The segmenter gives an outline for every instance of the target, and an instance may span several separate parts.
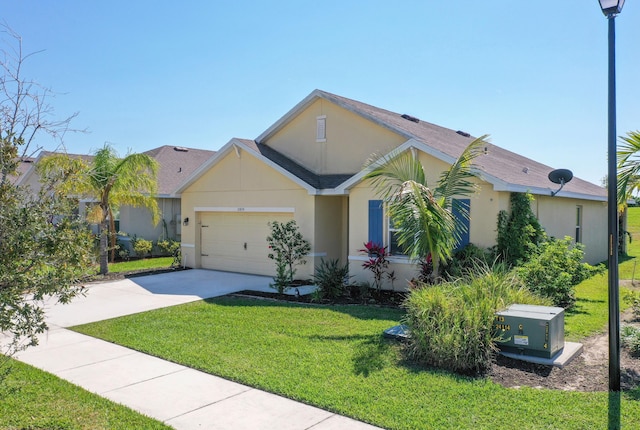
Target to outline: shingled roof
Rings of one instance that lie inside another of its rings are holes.
[[[439,126],[409,115],[393,112],[351,99],[320,90],[315,90],[257,138],[256,142],[263,142],[273,135],[307,107],[319,98],[324,99],[352,112],[419,144],[430,153],[448,162],[453,162],[475,137],[463,132]],[[512,191],[524,191],[528,189],[535,194],[545,194],[557,186],[549,181],[548,175],[554,168],[487,142],[485,154],[474,161],[479,176],[493,185],[497,190]],[[581,197],[606,201],[607,189],[576,177],[563,188],[563,195],[569,197]]]
[[[158,184],[158,196],[162,197],[165,196],[173,195],[181,183],[187,178],[199,167],[215,154],[215,151],[196,149],[169,145],[166,145],[143,152],[155,159],[159,164],[159,169],[157,178]]]

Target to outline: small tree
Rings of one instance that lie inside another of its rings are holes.
[[[268,258],[275,260],[277,273],[274,282],[271,286],[276,289],[280,294],[284,293],[291,284],[294,278],[296,271],[295,265],[306,263],[305,256],[310,252],[311,248],[309,242],[305,240],[299,231],[295,220],[291,220],[286,223],[282,223],[275,221],[269,223],[271,230],[271,235],[267,237],[270,253],[269,251]]]
[[[498,215],[497,230],[497,243],[496,248],[499,258],[511,265],[515,265],[520,263],[526,261],[529,255],[544,238],[544,232],[530,206],[533,196],[528,193],[511,193],[510,199],[511,207],[511,212],[500,211]]]
[[[23,56],[21,38],[5,26],[0,26],[2,32],[8,34],[15,44],[0,48],[0,332],[4,337],[0,351],[0,367],[7,362],[7,357],[19,350],[38,343],[37,335],[46,330],[43,300],[52,297],[65,304],[82,291],[81,282],[90,271],[92,260],[92,241],[87,229],[72,213],[74,201],[54,191],[59,183],[68,179],[66,173],[62,172],[45,180],[39,193],[35,195],[26,187],[14,185],[20,160],[41,148],[33,148],[36,138],[46,135],[59,140],[69,129],[69,123],[73,116],[63,120],[52,119],[53,109],[47,102],[50,92],[22,76],[24,61],[29,55]]]

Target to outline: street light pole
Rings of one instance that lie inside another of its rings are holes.
[[[609,334],[609,391],[620,391],[620,320],[619,297],[618,250],[619,230],[617,203],[617,166],[616,129],[616,91],[615,68],[615,18],[622,10],[624,0],[599,0],[601,8],[608,20],[608,179],[608,284],[609,318],[608,324]]]
[[[608,227],[609,247],[608,270],[609,300],[609,391],[620,391],[620,322],[619,297],[618,248],[618,230],[619,226],[617,204],[617,159],[616,136],[616,90],[615,67],[615,15],[609,15],[608,20],[608,59],[608,179]]]

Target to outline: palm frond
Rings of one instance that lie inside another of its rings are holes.
[[[618,145],[617,155],[618,161],[617,184],[618,205],[625,205],[627,200],[632,197],[633,193],[640,189],[640,130],[633,132],[628,132],[626,136],[620,136],[622,143]]]
[[[436,196],[441,200],[441,204],[446,208],[450,208],[452,197],[457,195],[461,196],[473,194],[477,186],[471,179],[474,178],[473,169],[473,160],[482,153],[483,149],[488,142],[487,139],[488,135],[484,135],[472,141],[448,170],[442,173],[435,191]]]

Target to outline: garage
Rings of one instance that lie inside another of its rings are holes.
[[[201,267],[208,269],[275,276],[275,266],[274,261],[268,258],[268,247],[266,239],[270,234],[269,221],[287,222],[293,218],[293,213],[269,212],[202,212],[200,218],[201,242]]]

